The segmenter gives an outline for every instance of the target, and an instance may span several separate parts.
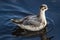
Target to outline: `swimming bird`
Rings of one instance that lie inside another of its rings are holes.
[[[46,27],[47,23],[46,16],[45,15],[45,11],[49,10],[48,9],[48,6],[46,4],[42,4],[40,7],[40,9],[39,14],[35,15],[30,15],[20,19],[11,19],[11,21],[21,28],[24,29],[32,31],[37,31],[41,30]]]

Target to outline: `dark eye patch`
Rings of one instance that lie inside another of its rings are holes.
[[[43,8],[46,9],[46,7]]]

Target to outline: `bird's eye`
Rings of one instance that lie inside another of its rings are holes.
[[[47,7],[43,8],[46,9],[46,8]]]

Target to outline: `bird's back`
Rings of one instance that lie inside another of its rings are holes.
[[[28,19],[24,20],[23,24],[26,25],[30,25],[39,26],[40,25],[40,21],[37,16],[38,15],[30,15],[32,16],[27,16],[27,18]]]

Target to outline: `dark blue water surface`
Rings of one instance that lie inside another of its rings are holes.
[[[55,37],[51,40],[60,40],[60,4],[59,6],[60,0],[0,0],[0,40],[40,40],[40,39],[39,35],[38,37],[31,38],[33,37],[27,38],[25,38],[21,36],[19,37],[15,37],[12,35],[11,34],[12,30],[17,27],[16,26],[16,25],[11,22],[10,19],[13,18],[22,18],[28,15],[33,14],[35,15],[39,13],[39,9],[40,5],[44,3],[48,5],[49,9],[46,13],[46,15],[49,27],[48,25],[48,31],[51,30],[52,27],[53,29],[53,30],[49,32],[48,32],[48,36],[53,36]]]

